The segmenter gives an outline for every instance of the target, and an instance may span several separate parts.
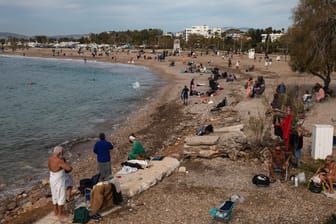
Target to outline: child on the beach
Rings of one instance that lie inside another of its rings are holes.
[[[73,188],[73,180],[69,172],[67,171],[65,171],[65,180],[66,196],[66,201],[68,202],[73,200],[72,190]],[[66,162],[66,159],[63,157],[64,162]]]

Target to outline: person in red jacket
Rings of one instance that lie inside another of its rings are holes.
[[[288,149],[289,143],[290,131],[292,118],[291,109],[288,105],[286,108],[287,115],[280,123],[280,124],[282,131],[282,138],[283,138],[285,142],[285,145]]]

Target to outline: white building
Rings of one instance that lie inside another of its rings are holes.
[[[279,39],[281,39],[279,38],[285,34],[283,33],[271,33],[270,35],[269,33],[270,41],[271,42],[273,42]],[[262,38],[262,43],[265,43],[267,38],[268,34],[261,34]]]
[[[222,28],[209,28],[209,26],[205,25],[201,25],[203,26],[193,26],[190,28],[186,28],[185,31],[185,36],[184,36],[186,41],[188,41],[190,35],[193,34],[200,35],[206,38],[214,37],[216,36],[221,38]]]

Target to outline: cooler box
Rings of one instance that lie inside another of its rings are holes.
[[[313,159],[325,159],[326,156],[332,154],[333,144],[333,135],[334,129],[332,125],[316,124],[314,126],[313,124],[312,139],[312,149],[311,154]]]

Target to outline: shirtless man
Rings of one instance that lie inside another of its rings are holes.
[[[328,193],[332,194],[334,193],[333,184],[334,183],[336,182],[336,163],[333,159],[332,155],[328,155],[325,159],[325,163],[320,166],[315,173],[314,176],[318,175],[320,178],[322,183],[326,185],[328,189]]]
[[[48,162],[48,167],[50,171],[50,184],[52,196],[52,200],[54,207],[54,214],[60,218],[67,218],[67,217],[64,213],[64,207],[66,200],[65,176],[65,170],[69,172],[72,171],[72,167],[65,163],[63,159],[64,149],[60,146],[56,146],[54,149],[52,156],[49,157]]]
[[[277,145],[274,149],[270,151],[270,160],[269,169],[271,182],[274,183],[275,181],[275,169],[281,169],[281,180],[283,183],[286,170],[287,165],[288,167],[290,156],[290,154],[286,152],[281,149],[280,145]]]

